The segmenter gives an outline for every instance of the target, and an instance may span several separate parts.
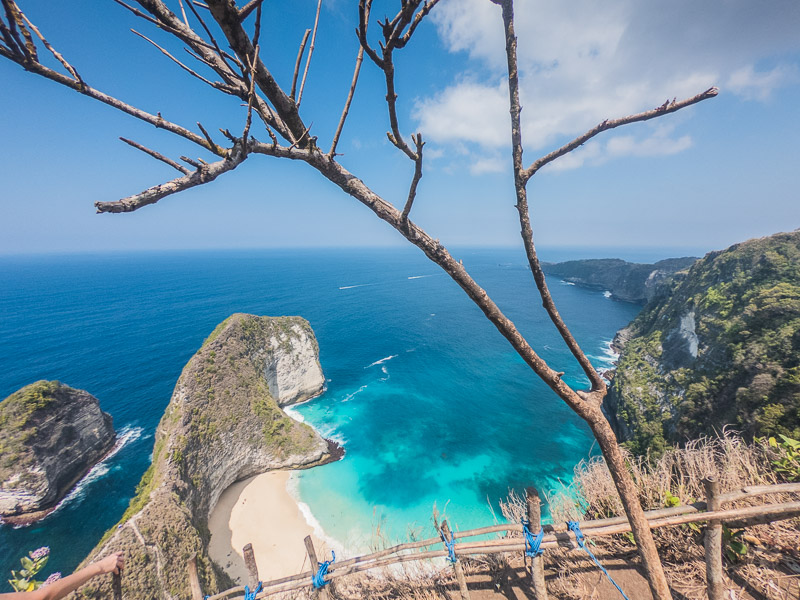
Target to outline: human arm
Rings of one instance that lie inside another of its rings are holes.
[[[117,573],[121,571],[124,566],[124,559],[121,552],[117,552],[97,561],[70,575],[31,592],[17,592],[5,594],[0,594],[0,600],[59,600],[75,590],[95,576],[112,572]]]

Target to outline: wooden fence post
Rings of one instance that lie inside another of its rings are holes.
[[[720,520],[710,520],[707,525],[704,538],[707,590],[709,600],[723,600],[725,591],[722,560],[722,525]],[[716,511],[721,509],[721,503],[719,497],[719,481],[713,476],[703,479],[706,495],[707,511]]]
[[[121,572],[117,572],[112,574],[112,591],[114,600],[122,600],[121,581]]]
[[[190,587],[192,598],[192,600],[202,600],[203,597],[198,575],[196,561],[196,554],[191,556],[188,562],[188,570]]]
[[[319,563],[313,543],[311,536],[307,535],[304,539],[312,573],[315,575],[319,568]],[[323,600],[330,600],[330,596],[325,586],[320,588],[316,589],[317,597]]]
[[[532,487],[527,487],[526,492],[527,516],[529,523],[529,529],[535,537],[541,528],[541,501],[538,491]],[[531,558],[531,579],[535,595],[537,600],[547,600],[548,596],[546,587],[544,571],[544,560],[542,556]]]
[[[252,544],[248,543],[243,548],[243,555],[246,568],[248,572],[248,584],[251,590],[255,589],[260,580],[259,578],[257,565],[255,559]]]
[[[456,561],[452,564],[459,586],[462,600],[470,600],[470,597],[462,565],[459,559],[456,556]],[[446,540],[450,541],[452,533],[446,520],[443,520],[441,527],[441,531]]]

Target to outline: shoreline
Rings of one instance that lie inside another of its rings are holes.
[[[248,543],[252,544],[260,579],[266,581],[300,573],[309,568],[304,539],[309,534],[312,538],[319,560],[325,560],[330,554],[331,540],[309,523],[298,502],[288,490],[292,471],[283,470],[264,473],[233,484],[224,491],[209,517],[209,527],[211,538],[208,549],[209,556],[223,568],[234,580],[241,584],[246,583],[248,577],[241,549]]]

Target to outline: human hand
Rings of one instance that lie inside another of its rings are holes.
[[[100,569],[102,573],[119,573],[124,567],[124,557],[122,552],[116,552],[95,563]]]

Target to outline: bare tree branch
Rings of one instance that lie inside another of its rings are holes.
[[[247,144],[247,140],[252,121],[252,112],[255,95],[255,72],[259,54],[259,41],[261,25],[262,5],[258,3],[257,10],[257,14],[253,42],[254,47],[253,56],[250,62],[250,87],[248,95],[246,123],[242,135],[242,146],[246,152]]]
[[[82,79],[73,66],[58,52],[55,49],[45,38],[38,29],[25,15],[22,11],[17,8],[19,14],[25,22],[37,35],[43,44],[73,77],[77,81],[83,83]]]
[[[31,35],[25,24],[20,11],[14,0],[1,0],[5,10],[8,22],[8,27],[11,35],[15,42],[27,59],[33,62],[38,62],[38,55],[35,44]],[[20,32],[24,40],[20,38]]]
[[[545,165],[574,150],[590,139],[602,132],[627,124],[645,121],[669,114],[707,99],[715,97],[718,93],[718,88],[713,87],[692,97],[677,102],[673,99],[654,109],[636,114],[612,120],[607,119],[582,135],[554,151],[538,159],[527,168],[521,174],[525,181],[529,179],[540,169]]]
[[[402,48],[409,42],[411,37],[419,24],[420,24],[422,20],[440,0],[426,0],[422,8],[415,16],[409,27],[408,31],[403,36],[399,38],[396,44],[398,48]]]
[[[245,160],[246,156],[240,145],[234,147],[224,159],[213,163],[198,165],[197,170],[188,174],[163,184],[152,187],[138,194],[112,202],[96,202],[95,206],[98,213],[110,213],[131,212],[148,205],[153,204],[165,197],[212,181],[222,174],[234,169]]]
[[[298,51],[294,69],[290,93],[290,98],[295,99],[296,90],[296,86],[299,74],[300,66],[308,38],[311,33],[311,29],[306,29],[300,45]]]
[[[185,23],[186,27],[190,27],[188,20],[183,3],[183,0],[178,0],[182,15],[184,23]]]
[[[315,46],[315,40],[319,22],[322,0],[318,0],[316,11],[315,20],[310,44],[303,75],[298,94],[296,104],[298,109],[300,105],[311,61]]]
[[[346,120],[355,91],[362,63],[363,59],[364,50],[363,46],[359,45],[353,77],[347,98],[335,133],[333,139],[329,153],[331,157],[335,155],[336,148]]]
[[[369,15],[371,10],[372,0],[359,0],[359,26],[356,30],[362,47],[370,58],[379,68],[383,69],[383,61],[369,45],[367,38],[368,23]]]
[[[415,198],[417,187],[419,182],[422,177],[422,171],[423,149],[424,144],[421,134],[412,135],[412,140],[415,144],[416,148],[415,171],[411,184],[407,200],[401,215],[401,219],[406,223]]]
[[[311,142],[307,135],[307,129],[299,115],[294,101],[289,98],[279,86],[270,72],[259,58],[256,62],[255,81],[261,90],[269,100],[277,113],[275,125],[279,133],[284,136],[288,135],[286,139],[303,147]],[[241,61],[246,61],[246,57],[253,55],[253,44],[242,27],[238,11],[233,4],[225,0],[209,0],[208,4],[212,15],[224,33],[229,44]]]
[[[228,67],[232,69],[227,63],[227,59],[231,59],[235,62],[238,62],[236,58],[229,55],[221,50],[217,42],[204,20],[194,7],[194,3],[190,1],[189,7],[205,31],[217,54],[223,62],[225,62]]]
[[[132,140],[122,137],[118,138],[129,145],[165,163],[186,175],[190,174],[190,171],[178,163],[167,157]]]

